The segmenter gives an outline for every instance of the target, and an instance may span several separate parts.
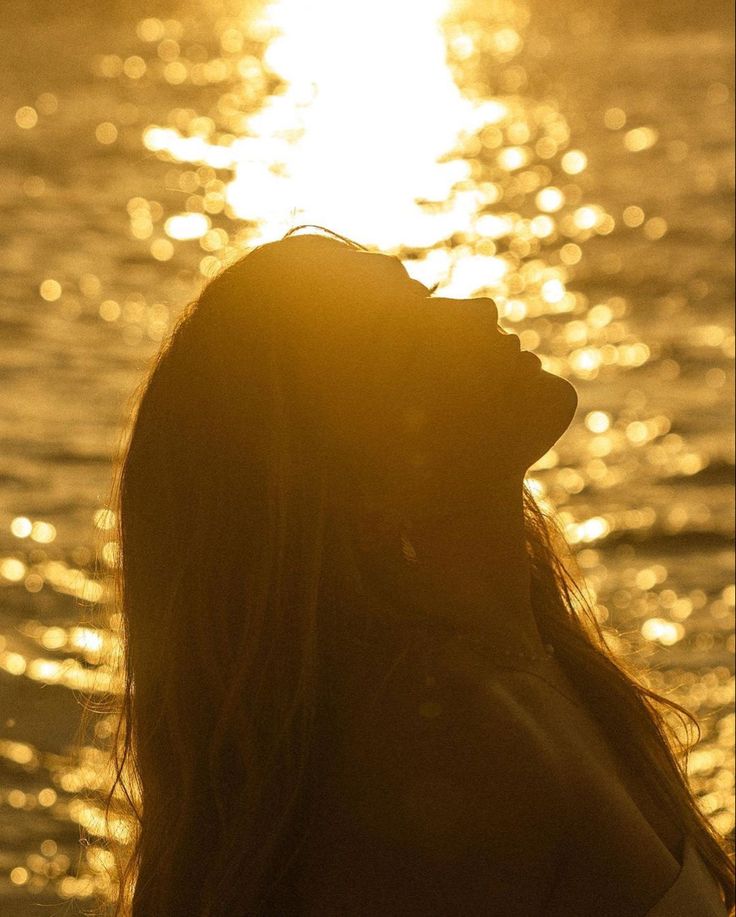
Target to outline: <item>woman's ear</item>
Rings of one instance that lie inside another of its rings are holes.
[[[400,536],[401,538],[402,552],[407,563],[414,565],[419,564],[419,559],[414,546],[409,539],[409,526],[405,523],[401,528]]]
[[[402,535],[402,521],[396,512],[390,508],[382,505],[374,499],[363,497],[357,503],[355,513],[356,517],[355,521],[359,547],[364,552],[373,552],[377,550],[384,550],[393,544],[399,551]]]

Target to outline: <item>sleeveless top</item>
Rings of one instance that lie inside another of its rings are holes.
[[[315,768],[328,776],[314,796],[316,816],[274,904],[265,914],[283,917],[441,917],[479,917],[503,912],[504,895],[513,895],[515,914],[593,917],[601,913],[631,917],[729,917],[717,883],[687,837],[682,838],[681,854],[663,854],[664,847],[632,801],[619,810],[620,789],[597,797],[594,783],[586,783],[588,762],[580,759],[580,774],[553,778],[534,760],[526,784],[509,784],[513,802],[525,827],[520,836],[499,839],[497,819],[486,820],[490,785],[503,783],[504,760],[487,742],[502,742],[507,720],[499,719],[462,678],[438,683],[439,694],[413,688],[423,670],[424,653],[397,654],[394,639],[376,644],[362,641],[343,643],[332,687],[321,758]],[[563,846],[563,860],[572,849],[574,869],[566,874],[549,870],[543,837],[548,825],[561,827],[553,846]],[[519,671],[508,683],[511,702],[546,689],[530,672]],[[403,807],[406,798],[393,794],[393,771],[409,773],[410,820],[392,818],[397,802]],[[654,906],[651,902],[660,889],[664,856],[670,868],[680,865],[676,878]],[[575,809],[583,811],[582,820],[591,824],[567,843],[568,824],[577,832]],[[585,905],[574,905],[577,883],[587,884],[591,894]],[[641,895],[633,890],[650,869],[654,878]],[[509,747],[513,768],[525,767],[524,752],[518,754]],[[550,822],[535,822],[535,809],[548,809],[552,814]],[[344,737],[354,752],[341,757]],[[362,778],[364,760],[371,775],[366,785]],[[629,875],[637,884],[626,889]],[[484,732],[486,716],[491,729]]]
[[[686,837],[683,862],[677,879],[655,906],[647,912],[646,917],[728,917],[726,907],[721,899],[719,886],[704,863],[690,839]]]

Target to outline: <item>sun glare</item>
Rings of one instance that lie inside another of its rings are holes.
[[[449,0],[417,0],[403,3],[381,0],[358,6],[334,0],[279,0],[269,7],[265,19],[276,33],[265,55],[266,66],[286,83],[284,93],[274,97],[251,121],[261,140],[269,138],[276,155],[270,164],[242,155],[236,163],[234,180],[228,187],[228,201],[237,215],[261,221],[264,235],[269,237],[280,222],[285,227],[296,221],[335,225],[367,242],[391,249],[402,245],[426,247],[446,236],[447,216],[431,219],[417,207],[417,199],[446,202],[455,183],[467,175],[467,165],[457,160],[440,163],[439,159],[451,152],[474,107],[458,89],[446,64],[447,48],[440,26]]]
[[[267,39],[263,65],[282,86],[244,119],[243,130],[224,145],[190,130],[188,136],[176,128],[150,125],[143,134],[146,147],[180,162],[232,171],[223,193],[230,214],[258,228],[248,241],[254,244],[276,238],[296,223],[314,223],[340,227],[341,231],[387,250],[403,248],[428,249],[456,233],[471,231],[481,211],[498,200],[498,189],[489,183],[484,190],[462,191],[472,180],[470,162],[459,150],[463,140],[510,117],[508,105],[500,99],[466,97],[458,87],[448,62],[448,42],[442,27],[451,5],[449,0],[416,0],[399,4],[386,0],[359,7],[334,0],[274,0],[265,10],[256,30]],[[530,156],[525,148],[510,146],[497,153],[507,169],[520,168]],[[200,226],[172,224],[173,238],[191,238]],[[248,80],[248,59],[244,57],[240,70]],[[498,54],[514,54],[517,45]]]

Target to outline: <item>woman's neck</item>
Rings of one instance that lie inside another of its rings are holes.
[[[450,518],[413,520],[407,535],[417,557],[416,563],[405,563],[400,573],[402,598],[421,614],[446,621],[454,627],[476,631],[501,647],[522,652],[539,653],[545,646],[536,622],[531,599],[531,569],[526,547],[524,524],[522,482],[516,485],[496,488],[491,498],[477,501],[473,507],[457,510]]]

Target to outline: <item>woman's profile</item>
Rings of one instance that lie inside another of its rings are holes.
[[[125,686],[118,728],[115,803],[126,792],[135,830],[116,913],[144,917],[232,917],[236,915],[497,915],[501,917],[723,917],[734,907],[733,865],[725,842],[700,812],[663,711],[688,716],[687,710],[649,690],[611,649],[568,568],[562,539],[524,484],[525,473],[564,433],[576,412],[576,391],[501,329],[492,299],[445,300],[410,278],[401,261],[316,227],[297,227],[279,241],[260,245],[214,279],[181,317],[141,388],[117,485]]]

